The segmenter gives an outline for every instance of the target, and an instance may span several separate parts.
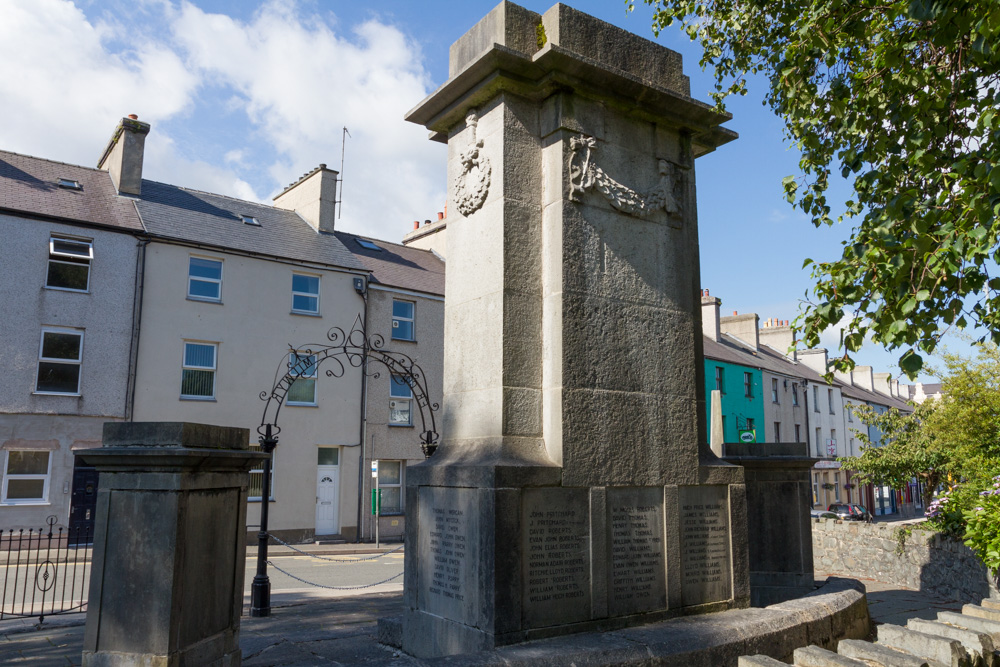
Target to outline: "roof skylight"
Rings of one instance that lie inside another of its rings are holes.
[[[82,184],[75,180],[71,179],[63,178],[59,178],[57,182],[58,186],[62,188],[77,190],[82,190],[83,188]]]
[[[359,245],[364,248],[369,250],[380,251],[383,249],[373,242],[365,239],[355,239]]]
[[[241,218],[245,224],[256,226],[260,226],[260,222],[254,217],[249,215],[240,215]]]

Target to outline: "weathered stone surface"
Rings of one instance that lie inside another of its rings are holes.
[[[837,650],[842,656],[886,667],[930,667],[926,659],[892,649],[888,647],[861,640],[847,639],[839,641]]]
[[[697,486],[680,488],[680,526],[683,589],[682,594],[685,606],[727,599],[731,593],[732,579],[728,487]]]
[[[970,659],[968,653],[959,641],[911,630],[903,627],[890,624],[884,624],[877,627],[878,642],[886,646],[942,663],[951,667],[968,667]]]
[[[910,619],[907,624],[907,628],[928,634],[940,636],[959,641],[970,655],[974,661],[984,661],[988,660],[988,664],[992,664],[993,660],[994,647],[992,639],[988,634],[970,629],[956,627],[945,623],[919,619]]]
[[[771,657],[762,655],[757,655],[753,656],[740,656],[737,663],[738,667],[784,667],[785,664]]]
[[[952,625],[967,628],[974,631],[986,633],[990,635],[995,645],[1000,644],[1000,621],[993,620],[952,612],[938,612],[938,621]]]
[[[796,667],[867,667],[866,663],[860,660],[853,659],[824,649],[814,645],[806,646],[795,650],[793,656]]]
[[[663,488],[607,489],[607,531],[610,559],[610,570],[608,579],[609,611],[611,615],[625,615],[667,608],[666,588],[664,503]]]
[[[964,604],[962,610],[962,614],[966,616],[972,616],[990,620],[993,621],[1000,621],[1000,610],[987,609],[978,605],[968,604]]]

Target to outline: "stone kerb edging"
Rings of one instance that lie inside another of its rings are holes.
[[[961,542],[932,531],[922,530],[912,525],[872,524],[819,519],[813,522],[813,557],[816,571],[870,579],[922,591],[939,597],[973,603],[998,592],[980,559]]]
[[[870,621],[864,587],[859,581],[831,577],[825,585],[809,596],[763,608],[742,609],[673,619],[648,625],[607,632],[591,632],[507,646],[493,651],[420,661],[429,665],[496,665],[533,667],[537,665],[659,665],[669,667],[705,667],[736,666],[739,656],[750,654],[766,654],[781,660],[790,660],[795,649],[811,644],[833,648],[840,639],[863,639],[870,634]],[[380,621],[380,640],[386,641],[387,627]]]

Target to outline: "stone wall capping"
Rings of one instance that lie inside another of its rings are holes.
[[[868,667],[866,663],[860,660],[856,660],[833,652],[814,645],[810,645],[802,648],[796,649],[793,655],[795,665],[799,667]]]
[[[908,621],[907,628],[916,631],[943,637],[961,642],[963,646],[972,657],[974,662],[981,663],[993,656],[994,650],[993,640],[988,634],[966,628],[954,626],[943,622],[915,618]]]
[[[898,651],[889,647],[860,640],[848,639],[841,641],[838,645],[838,653],[849,658],[853,658],[871,664],[882,665],[886,667],[929,667],[928,661],[922,658]]]
[[[928,658],[952,667],[966,667],[969,663],[970,657],[961,642],[943,637],[915,631],[894,624],[884,624],[877,627],[877,637],[880,644],[916,655]]]

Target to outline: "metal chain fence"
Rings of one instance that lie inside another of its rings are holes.
[[[335,563],[354,563],[375,560],[397,552],[403,549],[405,544],[388,551],[366,557],[354,558],[331,558],[309,553],[295,547],[272,534],[268,533],[269,538],[299,554],[318,560]],[[333,590],[358,590],[375,587],[395,580],[403,576],[404,572],[400,572],[386,579],[377,582],[361,585],[343,586],[325,585],[309,581],[291,573],[275,564],[272,560],[267,560],[268,566],[295,580],[307,585],[319,588]]]
[[[303,551],[273,535],[274,534],[268,533],[269,538],[290,549],[303,555],[320,560],[332,562],[339,562],[350,563],[374,560],[399,551],[403,549],[406,544],[402,544],[398,547],[388,551],[371,556],[358,558],[329,558],[313,554]]]

